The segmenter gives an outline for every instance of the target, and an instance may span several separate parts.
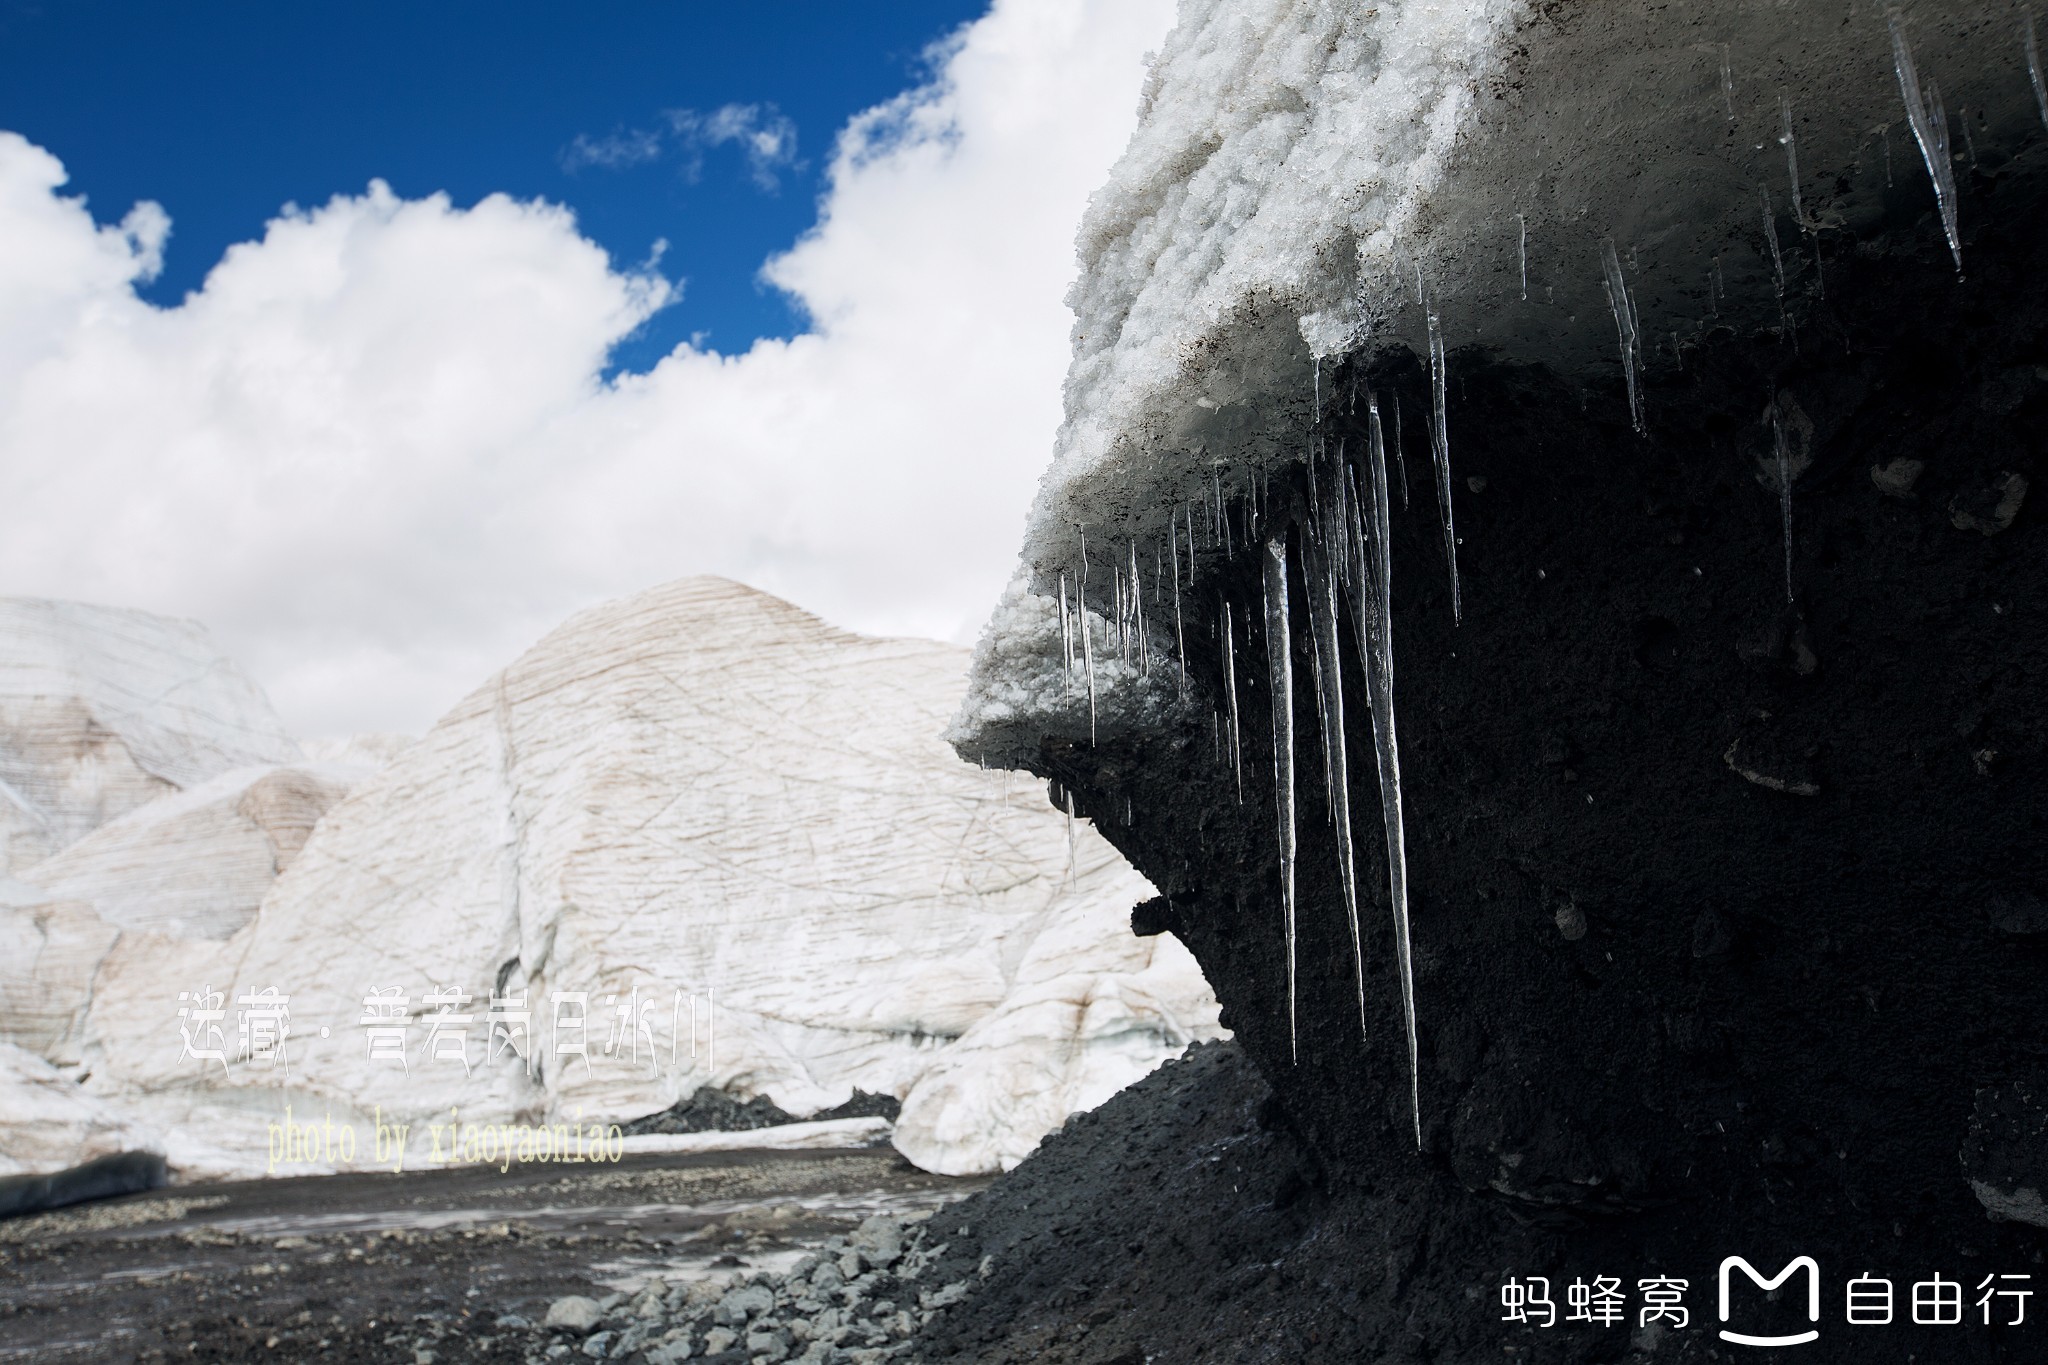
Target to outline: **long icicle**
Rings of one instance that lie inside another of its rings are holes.
[[[1081,530],[1081,576],[1077,594],[1077,620],[1080,633],[1089,710],[1091,748],[1097,743],[1097,717],[1095,675],[1092,645],[1092,630],[1088,619],[1087,592],[1088,569],[1085,530]]]
[[[1180,580],[1177,535],[1177,523],[1170,518],[1170,538],[1173,542],[1172,567],[1174,621],[1176,649],[1179,666],[1179,695],[1184,702],[1186,694],[1187,673],[1186,652],[1180,603]]]
[[[1354,951],[1357,996],[1362,1036],[1366,1030],[1364,965],[1356,883],[1355,858],[1349,799],[1348,755],[1346,742],[1338,610],[1339,581],[1353,576],[1339,567],[1351,564],[1351,524],[1355,516],[1347,491],[1341,445],[1320,544],[1304,547],[1304,577],[1308,587],[1317,672],[1320,720],[1323,728],[1326,783],[1337,848],[1342,893]]]
[[[1292,666],[1287,571],[1287,548],[1284,529],[1266,541],[1264,559],[1265,623],[1271,697],[1275,798],[1287,963],[1288,1015],[1291,1059],[1298,1061],[1295,866],[1296,842]]]
[[[1428,314],[1428,336],[1432,376],[1434,419],[1431,431],[1432,448],[1450,579],[1454,624],[1461,624],[1462,612],[1452,500],[1446,409],[1446,358],[1438,314],[1432,308]]]
[[[1223,623],[1222,631],[1224,678],[1228,701],[1228,745],[1239,805],[1243,800],[1243,791],[1238,702],[1234,663],[1234,618],[1227,599],[1219,594],[1219,607]]]
[[[1361,505],[1360,543],[1357,548],[1367,607],[1353,612],[1361,634],[1360,653],[1367,659],[1367,691],[1371,705],[1385,832],[1390,901],[1394,915],[1397,962],[1401,974],[1404,1018],[1411,1068],[1411,1103],[1418,1151],[1422,1145],[1419,1103],[1419,1053],[1405,854],[1405,834],[1393,692],[1394,674],[1390,589],[1390,518],[1385,451],[1376,401],[1369,406],[1370,509]],[[1370,512],[1370,535],[1365,534],[1364,518]]]
[[[1943,228],[1959,276],[1962,271],[1955,184],[1947,121],[1938,86],[1930,81],[1923,92],[1904,29],[1904,17],[1896,6],[1888,11],[1888,25],[1892,42],[1896,74],[1910,124],[1930,175]]]
[[[1633,428],[1639,436],[1646,433],[1638,379],[1641,362],[1641,340],[1636,313],[1613,240],[1606,237],[1601,244],[1603,274],[1609,301],[1616,320]]]
[[[1062,670],[1066,701],[1070,703],[1073,695],[1072,677],[1073,659],[1073,643],[1067,596],[1066,575],[1063,570],[1059,576],[1059,606],[1063,665]]]

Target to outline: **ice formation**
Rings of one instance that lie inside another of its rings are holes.
[[[213,644],[202,626],[149,613],[42,599],[0,598],[0,875],[17,875],[106,822],[161,796],[192,787],[234,769],[297,762],[303,757],[262,694]]]
[[[266,1126],[284,1104],[368,1131],[375,1117],[414,1125],[415,1160],[430,1154],[427,1125],[455,1108],[475,1122],[624,1121],[666,1108],[704,1084],[767,1097],[799,1116],[844,1101],[856,1087],[904,1100],[896,1145],[928,1168],[963,1173],[1015,1163],[1078,1105],[1096,1103],[1196,1039],[1218,1036],[1217,1006],[1190,954],[1173,937],[1133,938],[1129,911],[1152,890],[1086,822],[1071,821],[1007,775],[958,758],[938,737],[963,688],[967,654],[943,643],[851,636],[770,597],[722,580],[695,578],[580,614],[487,682],[416,743],[338,745],[333,752],[389,753],[375,772],[315,765],[240,770],[140,807],[0,886],[0,1039],[90,1075],[84,1093],[156,1133],[185,1175],[262,1173]],[[278,1065],[237,1052],[241,996],[271,988],[288,997],[291,1032]],[[180,1010],[217,991],[231,1067],[183,1055]],[[372,1053],[377,992],[395,989],[404,1056]],[[488,1025],[494,996],[521,1001],[503,1034]]]
[[[1082,223],[1065,415],[1025,536],[1020,571],[983,640],[955,745],[1031,767],[1051,743],[1143,733],[1163,725],[1214,726],[1216,748],[1242,784],[1236,655],[1247,647],[1240,552],[1327,534],[1327,518],[1270,497],[1313,461],[1337,363],[1375,384],[1384,369],[1401,508],[1408,508],[1399,388],[1422,402],[1446,566],[1400,565],[1401,573],[1448,573],[1452,617],[1465,613],[1449,431],[1458,422],[1456,370],[1472,358],[1546,364],[1654,440],[1652,385],[1713,327],[1775,332],[1789,352],[1822,279],[1825,244],[1934,213],[1959,269],[1963,239],[1944,93],[1969,110],[1968,157],[2008,156],[2040,142],[2048,116],[2032,19],[1941,0],[1844,8],[1811,0],[1673,10],[1638,0],[1559,12],[1522,0],[1391,0],[1365,7],[1292,0],[1188,0],[1147,81],[1137,133]],[[1166,669],[1101,678],[1084,729],[1029,645],[1058,577],[1077,563],[1079,532],[1121,545],[1167,544],[1178,566],[1180,508],[1198,509],[1202,534],[1181,589],[1211,619],[1176,633],[1173,647],[1213,688],[1189,688],[1185,714],[1158,684]],[[1369,580],[1346,597],[1367,663],[1413,1079],[1416,1023],[1407,934],[1384,516],[1382,437],[1369,454],[1351,451]],[[1331,784],[1340,722],[1325,692],[1342,679],[1318,646],[1313,671]],[[1891,130],[1910,128],[1928,175],[1917,187],[1891,166]],[[1272,801],[1284,884],[1291,800],[1277,754]],[[1348,483],[1317,474],[1316,499],[1348,496]],[[1779,480],[1788,551],[1790,479]],[[1790,205],[1791,238],[1781,239],[1778,205]],[[1290,706],[1271,698],[1277,731]]]

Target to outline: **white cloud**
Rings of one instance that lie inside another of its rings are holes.
[[[706,115],[687,108],[668,111],[666,117],[685,160],[685,172],[692,181],[700,175],[704,150],[730,144],[738,145],[748,165],[749,174],[758,189],[771,193],[779,188],[779,172],[797,165],[797,126],[772,103],[759,104],[726,104]]]
[[[580,133],[558,157],[563,169],[572,173],[593,166],[605,169],[620,169],[657,160],[664,152],[660,134],[647,130],[622,128],[600,138]]]
[[[150,204],[105,228],[62,194],[56,160],[12,134],[0,137],[0,592],[80,598],[199,617],[253,670],[300,732],[420,727],[573,609],[689,572],[725,572],[859,629],[969,639],[1007,579],[1031,489],[1051,450],[1071,319],[1063,305],[1080,210],[1130,133],[1146,53],[1171,22],[1171,0],[1000,0],[941,60],[937,82],[861,119],[839,140],[818,227],[765,270],[816,320],[814,332],[731,357],[683,346],[646,375],[600,380],[607,351],[668,297],[658,276],[616,268],[559,207],[494,197],[460,211],[441,198],[402,202],[381,185],[273,221],[262,240],[234,247],[185,303],[158,310],[133,294],[160,261],[168,220]],[[779,135],[759,115],[727,126],[772,163]]]

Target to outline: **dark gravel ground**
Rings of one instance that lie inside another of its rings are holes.
[[[47,1361],[221,1361],[442,1362],[522,1361],[550,1340],[494,1324],[509,1313],[539,1322],[559,1296],[629,1294],[657,1276],[679,1285],[781,1268],[877,1212],[914,1213],[951,1202],[984,1182],[929,1176],[886,1150],[728,1153],[633,1158],[599,1168],[352,1175],[183,1187],[0,1222],[0,1359]]]

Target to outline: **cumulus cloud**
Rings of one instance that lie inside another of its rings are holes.
[[[857,120],[837,141],[816,228],[764,269],[813,319],[812,331],[729,356],[685,344],[644,374],[602,378],[607,354],[670,297],[659,275],[611,262],[561,207],[494,196],[462,210],[440,197],[402,201],[382,184],[274,219],[261,239],[233,247],[184,303],[157,309],[134,294],[160,260],[169,222],[151,205],[104,226],[63,192],[57,160],[13,134],[0,138],[0,590],[77,598],[198,617],[255,672],[300,733],[421,727],[572,610],[690,572],[720,572],[758,585],[858,630],[970,639],[1007,579],[1030,492],[1051,451],[1071,319],[1063,304],[1080,210],[1130,133],[1146,53],[1171,23],[1171,0],[1001,0],[939,55],[934,81]],[[759,116],[727,124],[736,138],[775,133]]]

